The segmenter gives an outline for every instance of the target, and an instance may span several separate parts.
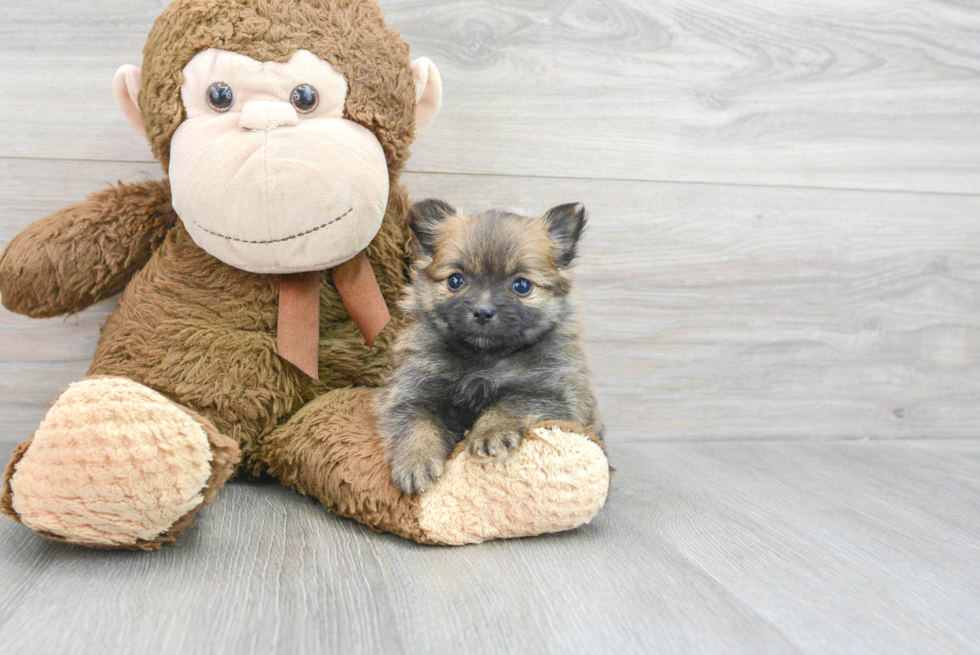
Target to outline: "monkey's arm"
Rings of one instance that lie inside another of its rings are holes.
[[[11,241],[0,257],[0,295],[4,307],[14,312],[37,318],[78,312],[95,303],[122,291],[133,274],[145,265],[176,219],[171,207],[170,183],[165,180],[113,186],[92,195],[84,202],[61,210],[30,225]]]

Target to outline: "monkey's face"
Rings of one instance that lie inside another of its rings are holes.
[[[231,266],[257,273],[287,273],[325,269],[349,260],[369,244],[380,228],[388,200],[389,178],[385,153],[373,133],[343,116],[348,87],[344,78],[331,65],[305,50],[297,51],[287,63],[260,62],[238,53],[209,49],[197,54],[183,70],[181,94],[187,116],[172,138],[169,172],[175,210],[197,245]]]
[[[154,154],[169,174],[174,207],[191,236],[205,250],[230,265],[252,272],[277,274],[321,270],[351,260],[376,237],[385,214],[391,180],[396,180],[408,155],[408,147],[438,114],[442,96],[439,72],[425,56],[411,61],[409,46],[386,23],[374,0],[172,0],[155,22],[145,45],[142,67],[122,66],[116,73],[113,90],[125,116],[147,138]]]

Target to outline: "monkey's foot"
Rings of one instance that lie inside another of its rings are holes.
[[[191,524],[195,514],[210,501],[232,473],[239,458],[237,443],[219,433],[207,420],[175,404],[157,392],[126,378],[99,377],[72,384],[57,400],[30,441],[20,445],[7,469],[0,510],[46,537],[96,548],[123,548],[151,550],[171,541]]]
[[[462,443],[447,462],[445,473],[419,499],[418,524],[432,542],[450,545],[477,543],[491,539],[530,536],[573,529],[590,521],[603,506],[609,489],[610,471],[607,459],[598,441],[586,436],[586,431],[574,426],[546,422],[530,430],[505,461],[491,465],[469,457]]]

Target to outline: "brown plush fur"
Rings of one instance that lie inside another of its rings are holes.
[[[364,342],[328,275],[321,286],[320,382],[312,380],[276,355],[278,276],[253,274],[227,266],[202,250],[191,239],[171,207],[168,181],[112,187],[34,224],[13,239],[0,258],[0,291],[5,308],[34,317],[76,312],[125,288],[118,307],[104,327],[89,374],[127,377],[156,390],[206,420],[240,446],[242,470],[284,471],[276,446],[263,450],[264,461],[255,458],[256,450],[275,428],[311,401],[335,388],[379,385],[390,368],[388,345],[405,321],[398,312],[371,349]],[[407,45],[385,22],[374,0],[175,0],[158,18],[146,44],[139,102],[151,145],[166,171],[171,137],[185,117],[180,95],[181,69],[200,51],[211,46],[267,61],[287,61],[297,50],[306,49],[331,63],[350,83],[344,116],[372,131],[384,147],[390,172],[389,200],[382,227],[366,251],[389,307],[394,307],[408,276],[409,238],[407,193],[397,180],[415,132],[415,90]],[[369,484],[360,502],[381,504]],[[311,484],[313,496],[323,483],[296,479],[296,483]],[[329,403],[322,401],[315,406],[329,413]]]
[[[388,345],[404,319],[398,313],[372,348],[367,346],[347,313],[336,288],[325,275],[321,290],[320,366],[318,383],[276,355],[276,330],[278,315],[278,276],[253,274],[225,265],[199,248],[178,221],[146,266],[135,275],[123,294],[118,307],[104,327],[89,374],[124,376],[158,391],[178,403],[202,414],[242,446],[244,466],[249,466],[253,450],[277,425],[313,399],[331,389],[349,386],[378,386],[389,369]],[[393,188],[383,228],[367,250],[388,305],[393,307],[405,277],[407,240],[405,191],[401,186]]]
[[[380,8],[371,0],[235,0],[232,12],[228,0],[177,0],[168,6],[153,27],[144,50],[143,83],[139,104],[155,156],[168,171],[170,139],[185,117],[180,95],[181,71],[198,52],[211,47],[234,52],[262,61],[286,62],[297,50],[306,49],[331,64],[349,83],[345,117],[372,131],[384,147],[393,181],[399,175],[408,156],[408,146],[414,137],[415,89],[409,65],[409,48],[397,32],[386,25]]]
[[[21,522],[20,518],[13,509],[12,502],[12,493],[10,481],[17,465],[23,457],[32,443],[32,438],[20,443],[14,450],[4,472],[2,491],[0,489],[0,513],[1,513],[18,522]]]
[[[419,527],[417,521],[419,511],[418,498],[404,494],[392,483],[380,437],[375,429],[375,420],[371,409],[374,390],[360,388],[331,391],[307,405],[270,436],[258,452],[256,471],[270,473],[295,490],[315,498],[337,514],[358,520],[379,532],[391,532],[422,543],[433,543]]]
[[[74,313],[122,291],[133,274],[145,265],[177,218],[171,210],[169,185],[165,181],[122,185],[106,189],[90,196],[87,201],[64,209],[29,226],[17,236],[0,258],[0,293],[5,307],[15,312],[38,318]]]

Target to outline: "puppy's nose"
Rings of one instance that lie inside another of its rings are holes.
[[[496,316],[495,308],[491,306],[486,306],[484,307],[479,307],[474,309],[473,313],[473,317],[479,324],[484,325],[491,321]]]
[[[299,119],[296,111],[291,104],[279,101],[250,101],[243,107],[239,122],[241,128],[253,131],[267,131],[281,127],[297,125]]]

